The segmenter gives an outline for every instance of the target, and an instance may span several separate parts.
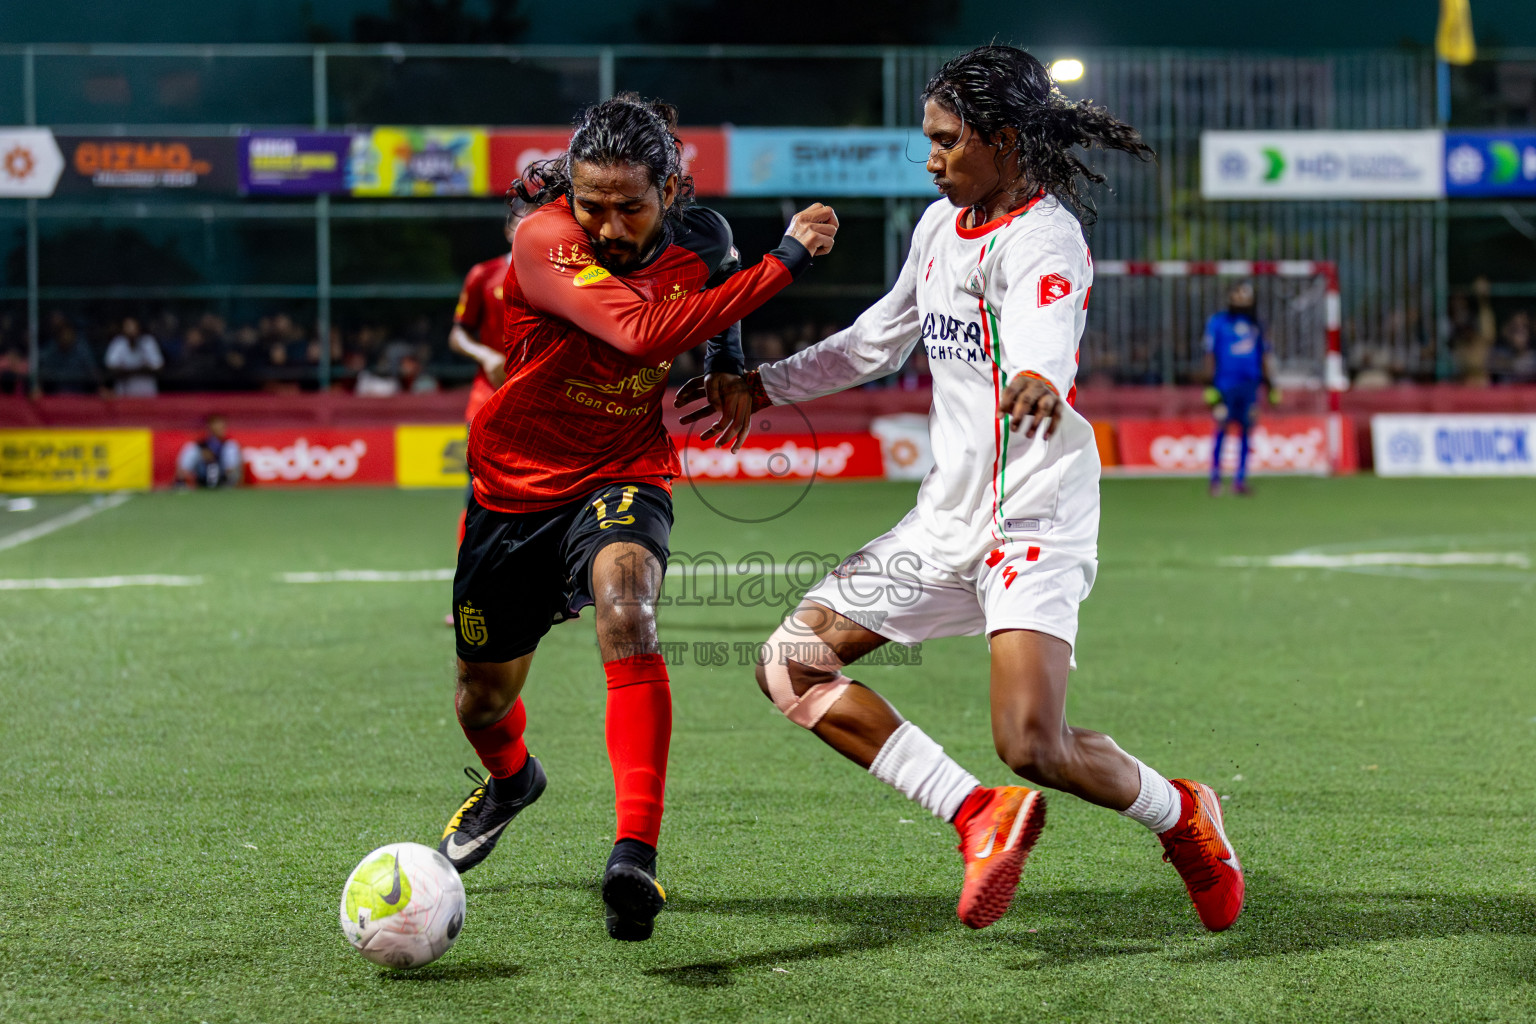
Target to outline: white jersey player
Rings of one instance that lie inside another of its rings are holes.
[[[894,289],[847,329],[810,348],[731,382],[692,382],[679,394],[679,405],[708,395],[711,404],[684,417],[691,422],[717,410],[721,418],[701,436],[741,439],[750,410],[832,394],[898,370],[917,344],[924,345],[934,380],[930,430],[936,467],[923,479],[914,510],[815,585],[765,646],[757,681],[785,715],[958,829],[966,869],[958,914],[972,928],[988,926],[1007,911],[1026,857],[1044,823],[1044,796],[1027,786],[985,787],[876,693],[842,674],[846,666],[889,640],[911,645],[935,637],[987,633],[991,656],[990,695],[996,750],[1022,778],[1112,808],[1152,828],[1182,878],[1204,925],[1216,931],[1230,926],[1242,908],[1243,873],[1223,830],[1220,802],[1208,786],[1182,779],[1169,781],[1119,748],[1107,735],[1067,726],[1063,709],[1080,605],[1092,586],[1097,566],[1100,467],[1092,427],[1072,406],[1078,352],[1092,281],[1092,262],[1078,221],[1067,205],[1081,206],[1080,180],[1101,181],[1073,152],[1076,146],[1099,146],[1150,156],[1135,131],[1092,104],[1065,101],[1037,60],[1013,47],[989,46],[946,63],[926,86],[923,131],[930,141],[928,168],[945,198],[928,209],[914,231],[908,258]]]

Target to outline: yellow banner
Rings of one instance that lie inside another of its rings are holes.
[[[400,426],[396,428],[395,448],[397,485],[404,488],[464,487],[469,483],[466,462],[467,428],[465,424],[449,425]]]
[[[481,196],[490,194],[488,133],[482,128],[425,128],[379,127],[367,135],[355,136],[351,152],[349,180],[353,196]]]
[[[23,493],[65,492],[101,492],[123,490],[147,490],[151,485],[152,458],[151,431],[142,429],[69,430],[65,429],[37,429],[29,430],[0,430],[0,492]]]

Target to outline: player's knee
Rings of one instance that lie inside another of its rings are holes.
[[[459,661],[457,666],[455,704],[459,720],[467,728],[480,728],[493,724],[503,716],[515,695],[509,699],[505,692],[504,682],[499,673],[489,671],[487,666]]]
[[[763,691],[781,712],[792,721],[808,729],[814,728],[844,693],[852,681],[842,674],[843,663],[826,643],[802,623],[792,622],[781,626],[761,648],[756,665],[756,678]]]
[[[1059,730],[1028,728],[1019,733],[994,737],[997,754],[1014,773],[1033,783],[1055,787],[1063,777],[1068,758],[1066,744]]]

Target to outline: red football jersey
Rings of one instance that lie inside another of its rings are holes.
[[[454,312],[454,323],[462,327],[481,343],[499,352],[504,352],[504,330],[505,308],[503,287],[511,256],[509,254],[476,264],[467,274]]]
[[[504,512],[538,511],[572,501],[609,482],[645,482],[667,487],[680,470],[678,455],[663,427],[661,403],[670,360],[734,324],[782,289],[810,260],[803,247],[788,241],[753,267],[735,273],[735,255],[725,220],[711,210],[690,209],[643,267],[619,275],[595,260],[588,239],[563,196],[530,214],[517,231],[505,284],[507,379],[471,423],[468,454],[476,500],[486,508]]]

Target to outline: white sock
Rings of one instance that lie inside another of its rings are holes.
[[[943,748],[911,722],[903,722],[884,744],[870,766],[868,771],[944,821],[952,821],[967,796],[980,785],[979,781],[943,752]]]
[[[1161,833],[1173,828],[1178,822],[1183,808],[1179,791],[1167,780],[1154,770],[1132,757],[1136,762],[1140,775],[1140,790],[1134,802],[1126,809],[1120,813],[1146,826],[1155,833]]]

